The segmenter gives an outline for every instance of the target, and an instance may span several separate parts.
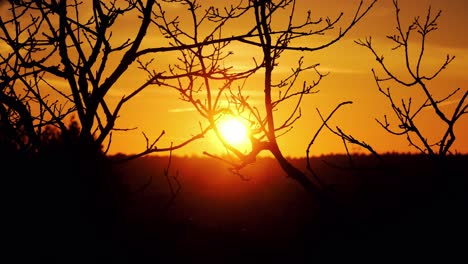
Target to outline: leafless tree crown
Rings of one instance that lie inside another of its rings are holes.
[[[370,37],[356,42],[358,44],[369,49],[374,56],[383,72],[383,77],[378,75],[376,71],[372,70],[378,89],[388,100],[391,106],[393,114],[397,121],[397,125],[392,125],[386,116],[376,121],[388,132],[394,135],[405,136],[410,145],[422,153],[432,156],[444,156],[449,153],[456,139],[455,130],[455,125],[460,118],[468,112],[468,105],[466,101],[468,90],[457,88],[440,97],[435,95],[431,83],[456,57],[448,54],[438,68],[431,72],[423,70],[423,60],[427,52],[427,42],[431,33],[438,29],[438,21],[441,15],[441,11],[434,13],[430,6],[425,17],[416,17],[406,28],[401,22],[400,8],[396,0],[394,2],[396,22],[396,34],[387,37],[394,45],[393,50],[403,50],[403,60],[407,77],[400,76],[392,69],[384,58],[375,48]],[[435,122],[439,121],[445,125],[445,129],[440,137],[434,142],[428,139],[428,135],[434,132],[423,130],[417,118],[426,112],[431,111]],[[414,97],[399,98],[393,94],[391,88],[384,86],[388,83],[406,87],[417,87],[424,94],[424,100],[420,102],[416,101]],[[442,107],[448,103],[453,103],[455,107],[452,113]],[[414,35],[419,36],[419,47],[412,43]]]

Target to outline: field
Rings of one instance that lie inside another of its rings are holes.
[[[176,176],[181,188],[175,196],[171,195],[164,169],[168,164],[168,158],[148,157],[125,166],[125,181],[131,190],[136,190],[152,177],[153,181],[149,187],[137,193],[128,204],[126,214],[135,228],[133,233],[135,241],[144,241],[142,245],[150,255],[159,254],[166,259],[220,263],[224,261],[240,262],[247,259],[272,260],[284,260],[324,258],[328,259],[379,256],[414,256],[462,252],[467,231],[465,214],[467,207],[466,200],[466,156],[452,157],[450,164],[440,165],[419,155],[387,154],[382,163],[372,156],[354,156],[352,169],[347,157],[343,155],[332,155],[315,158],[312,162],[319,177],[330,185],[340,204],[338,209],[323,208],[296,182],[286,176],[272,159],[266,158],[260,159],[243,172],[243,177],[231,173],[223,163],[212,159],[174,157],[170,163],[169,178]],[[305,159],[295,159],[294,163],[300,168],[306,168]],[[174,189],[177,183],[172,179]],[[143,251],[140,256],[147,256]]]
[[[10,215],[18,217],[10,229],[12,238],[10,245],[15,245],[29,253],[16,255],[31,260],[56,260],[60,263],[106,263],[158,263],[163,260],[178,263],[261,263],[279,262],[294,263],[327,259],[340,261],[414,258],[420,260],[438,256],[445,259],[465,257],[467,232],[467,185],[466,172],[467,156],[461,155],[451,156],[447,162],[432,161],[420,155],[386,154],[381,161],[372,156],[360,155],[354,156],[352,165],[346,155],[330,155],[313,158],[312,164],[319,177],[330,186],[330,192],[337,202],[335,206],[324,206],[303,190],[299,184],[286,176],[272,158],[261,158],[244,170],[242,176],[231,173],[226,164],[210,158],[172,157],[170,164],[168,157],[146,157],[112,167],[112,181],[116,187],[112,192],[102,192],[97,200],[84,200],[76,197],[87,197],[74,181],[63,177],[50,179],[43,177],[27,188],[18,189],[16,203]],[[305,170],[305,159],[293,159],[293,163]]]

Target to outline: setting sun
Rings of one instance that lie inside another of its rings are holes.
[[[218,122],[218,126],[220,133],[224,140],[225,140],[230,144],[237,147],[241,145],[249,144],[249,135],[248,128],[244,124],[239,118],[231,117],[227,117]]]

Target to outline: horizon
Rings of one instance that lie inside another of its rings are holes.
[[[190,158],[199,159],[208,159],[222,163],[224,162],[216,158],[230,159],[228,158],[235,160],[233,156],[225,155],[216,155],[215,157],[209,156],[205,154],[199,154],[195,153],[189,154],[186,153],[178,154],[166,152],[160,152],[158,153],[153,153],[142,156],[136,159],[147,158],[173,158],[192,159]],[[341,156],[364,157],[372,157],[378,159],[375,155],[369,152],[360,151],[362,152],[358,152],[346,153],[347,152],[325,153],[315,154],[309,155],[309,159],[315,159],[325,157]],[[377,153],[380,157],[391,156],[418,156],[430,158],[427,154],[422,153],[413,151],[414,152],[403,152],[389,151],[387,152]],[[119,152],[106,155],[111,158],[122,156],[127,157],[138,154],[139,153],[127,153]],[[275,157],[268,153],[264,154],[260,153],[257,157],[257,159],[270,159],[275,160]],[[448,153],[446,157],[453,157],[468,156],[468,153],[453,152],[455,153]],[[301,159],[307,159],[307,156],[293,156],[285,155],[285,158],[292,160]],[[251,163],[255,165],[255,162]]]

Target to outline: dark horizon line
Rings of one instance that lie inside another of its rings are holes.
[[[211,157],[207,156],[203,154],[194,154],[196,153],[188,154],[178,154],[172,153],[166,152],[168,153],[151,153],[142,157],[169,157],[171,156],[177,158],[199,158],[214,159]],[[401,155],[404,156],[428,156],[430,155],[419,152],[414,152],[408,151],[404,152],[396,151],[388,151],[386,152],[378,153],[379,156]],[[349,154],[345,152],[331,152],[329,153],[325,153],[312,155],[308,156],[311,158],[316,158],[336,156],[346,156]],[[129,153],[117,152],[119,153],[107,154],[108,157],[115,157],[122,156],[126,157],[138,154],[133,153]],[[363,156],[376,157],[374,154],[365,152],[353,152],[348,155],[355,156]],[[445,155],[449,157],[452,156],[468,156],[468,152],[455,152]],[[306,154],[302,156],[292,155],[284,155],[288,159],[303,159],[307,158]],[[267,159],[269,158],[274,159],[273,155],[260,155],[256,157],[259,159]],[[221,158],[230,157],[227,155],[216,155]]]

